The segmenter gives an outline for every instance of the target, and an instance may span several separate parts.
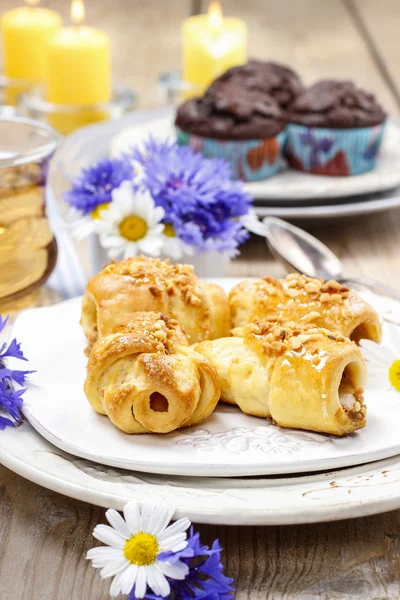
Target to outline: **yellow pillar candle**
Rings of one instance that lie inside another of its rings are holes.
[[[61,17],[54,11],[36,6],[36,0],[28,0],[28,5],[10,10],[4,13],[1,19],[1,26],[5,74],[8,78],[24,79],[29,82],[25,89],[31,84],[44,81],[46,69],[46,46],[49,39],[61,26]],[[25,87],[17,87],[9,88],[6,102],[15,104],[16,97]]]
[[[184,21],[182,29],[183,45],[183,81],[193,84],[201,90],[205,88],[219,75],[231,67],[243,64],[247,61],[247,26],[242,20],[234,18],[223,18],[219,2],[211,1],[207,16],[204,14],[190,17]]]
[[[87,26],[80,25],[84,17],[84,8],[82,0],[72,0],[71,11],[71,17],[74,25],[60,29],[49,41],[47,57],[47,98],[49,102],[69,106],[90,106],[95,104],[108,102],[111,98],[111,63],[109,38],[104,32]],[[68,133],[76,128],[89,123],[107,118],[106,111],[90,108],[78,114],[56,114],[51,117],[51,123],[53,127],[62,133]]]

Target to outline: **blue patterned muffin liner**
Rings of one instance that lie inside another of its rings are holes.
[[[219,140],[188,134],[177,127],[177,138],[179,145],[190,145],[194,150],[202,153],[207,158],[222,158],[231,163],[234,177],[246,181],[257,181],[267,179],[276,173],[281,167],[283,163],[283,150],[287,135],[286,129],[273,137],[255,140]]]
[[[288,136],[285,154],[289,166],[297,170],[316,174],[337,176],[356,175],[366,172],[374,168],[378,152],[381,145],[385,124],[385,122],[376,126],[350,129],[337,129],[314,127],[292,124],[288,125]]]

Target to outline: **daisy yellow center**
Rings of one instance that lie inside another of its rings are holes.
[[[173,238],[174,236],[175,238],[175,231],[172,225],[168,223],[164,225],[164,227],[163,234],[167,237]]]
[[[389,378],[390,382],[394,388],[398,391],[400,391],[400,360],[395,360],[391,365],[389,369]]]
[[[119,229],[121,236],[130,241],[137,241],[143,238],[146,234],[148,230],[148,226],[145,220],[139,216],[135,216],[131,215],[124,218],[119,225]]]
[[[156,559],[159,550],[158,545],[157,538],[153,535],[146,533],[140,532],[137,534],[133,535],[126,541],[123,552],[126,559],[131,563],[140,566],[146,566],[154,563]]]
[[[105,210],[107,210],[109,206],[109,203],[101,203],[103,204],[99,204],[91,213],[91,217],[94,219],[99,219],[100,217],[100,211]]]

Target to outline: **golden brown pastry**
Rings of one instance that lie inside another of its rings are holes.
[[[382,332],[378,316],[374,310],[354,292],[345,286],[335,281],[324,282],[320,279],[313,279],[303,275],[291,274],[284,279],[278,280],[268,276],[255,281],[243,281],[232,289],[229,295],[233,326],[238,327],[268,317],[272,317],[282,320],[289,320],[299,324],[310,323],[339,333],[353,340],[358,343],[360,339],[370,339],[378,343],[381,341]]]
[[[219,379],[215,369],[208,360],[189,346],[186,336],[176,321],[160,313],[148,312],[139,312],[117,326],[112,333],[96,342],[90,355],[84,388],[88,401],[98,413],[107,415],[118,428],[127,433],[170,432],[180,427],[196,424],[207,418],[213,411],[220,397]]]
[[[83,299],[81,323],[88,341],[88,353],[96,340],[106,335],[124,318],[138,311],[152,311],[161,312],[176,319],[183,328],[191,343],[208,339],[213,339],[229,335],[231,327],[230,311],[227,296],[220,286],[200,281],[195,274],[192,265],[173,265],[166,261],[139,256],[108,265],[88,282]]]
[[[264,417],[283,427],[309,430],[341,436],[366,426],[366,408],[363,402],[363,389],[366,379],[366,367],[359,347],[349,339],[313,325],[298,326],[292,323],[263,320],[234,331],[234,337],[202,342],[196,345],[196,349],[214,364],[220,378],[222,400],[237,405],[247,414]]]

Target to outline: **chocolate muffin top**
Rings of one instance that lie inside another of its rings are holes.
[[[376,101],[374,95],[357,88],[353,82],[345,80],[321,80],[306,90],[294,100],[288,110],[288,118],[291,123],[309,126],[328,127],[342,129],[372,126],[382,123],[387,116],[383,109]]]
[[[213,82],[207,91],[207,95],[214,96],[223,96],[225,92],[225,86],[229,86],[234,82],[238,85],[246,86],[249,90],[261,92],[272,96],[284,110],[303,90],[303,85],[298,75],[291,69],[277,63],[254,60],[250,60],[247,64],[240,66],[234,67],[225,72]]]
[[[240,83],[233,80],[228,83],[224,82],[224,93],[212,94],[207,93],[202,97],[190,99],[179,107],[175,123],[179,128],[188,133],[200,136],[225,140],[263,139],[275,136],[285,127],[286,123],[282,110],[276,101],[270,96],[260,91],[249,88]]]

